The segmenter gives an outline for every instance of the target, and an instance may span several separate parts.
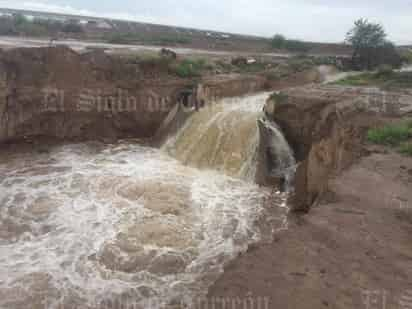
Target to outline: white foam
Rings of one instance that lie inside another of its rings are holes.
[[[222,270],[223,265],[241,251],[246,249],[249,243],[259,239],[260,233],[256,222],[264,210],[263,203],[271,193],[253,184],[208,171],[201,171],[187,167],[158,150],[140,146],[126,141],[117,145],[75,144],[57,147],[49,154],[18,154],[7,164],[0,164],[0,172],[7,177],[0,183],[0,221],[11,220],[20,225],[28,225],[27,231],[0,240],[0,292],[21,287],[34,295],[46,295],[50,307],[76,299],[83,304],[98,307],[95,301],[110,298],[131,292],[137,303],[160,298],[164,304],[176,298],[184,298],[189,302],[190,298],[203,294]],[[158,256],[167,253],[175,254],[190,261],[182,272],[164,275],[151,273],[146,270],[138,272],[125,272],[109,270],[94,258],[105,245],[115,241],[117,235],[126,227],[147,222],[147,220],[184,227],[178,234],[192,235],[193,240],[190,248],[165,247],[145,244],[145,251],[155,250]],[[190,208],[181,215],[161,214],[146,208],[144,199],[130,200],[119,194],[121,188],[134,182],[167,185],[189,193]],[[25,278],[35,272],[50,275],[50,285],[34,292]],[[50,209],[41,204],[34,215],[32,209],[34,200],[44,198],[53,205]],[[0,299],[0,306],[6,304],[12,308],[14,303],[11,299]],[[142,287],[152,292],[147,295],[141,292]],[[51,291],[57,289],[57,294]],[[24,200],[17,199],[24,196]]]

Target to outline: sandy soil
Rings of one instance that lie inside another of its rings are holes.
[[[343,175],[331,180],[331,191],[327,199],[305,216],[291,218],[289,229],[277,235],[273,243],[254,247],[227,267],[224,274],[209,291],[209,299],[219,308],[224,308],[221,302],[222,298],[236,302],[252,297],[256,303],[246,308],[258,308],[256,300],[263,296],[267,301],[266,308],[303,308],[307,309],[332,308],[360,308],[371,309],[412,308],[412,250],[411,243],[412,221],[412,159],[390,152],[375,149],[370,156],[366,157],[346,171]],[[228,308],[242,308],[239,304]]]

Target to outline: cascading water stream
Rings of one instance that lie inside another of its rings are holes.
[[[251,182],[255,181],[259,147],[266,147],[268,154],[267,162],[265,162],[265,168],[270,169],[271,177],[284,178],[286,187],[288,187],[293,177],[296,164],[292,150],[278,126],[264,116],[262,111],[268,97],[268,92],[243,97],[224,99],[215,104],[207,106],[191,116],[177,134],[166,142],[163,149],[183,163],[197,168],[217,170],[228,175],[238,177]],[[264,136],[259,132],[258,123],[260,123],[265,131]],[[265,138],[264,145],[259,139]]]
[[[291,148],[289,144],[276,123],[267,119],[266,117],[261,117],[258,121],[266,131],[266,143],[265,147],[267,148],[266,155],[267,155],[265,168],[267,169],[270,176],[281,180],[283,184],[283,188],[286,192],[290,192],[297,165]]]

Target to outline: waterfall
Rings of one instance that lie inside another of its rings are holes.
[[[258,120],[260,128],[260,138],[261,156],[260,160],[263,167],[267,178],[277,179],[278,182],[285,191],[290,191],[291,185],[296,169],[296,161],[294,157],[293,151],[287,141],[277,124],[264,116]]]
[[[223,99],[192,114],[175,136],[168,139],[162,148],[177,159],[185,164],[202,169],[213,169],[235,177],[242,178],[249,181],[255,181],[260,159],[265,161],[262,168],[269,170],[269,177],[283,178],[281,182],[290,183],[296,163],[291,149],[283,135],[275,123],[268,120],[263,116],[263,108],[270,93],[261,93],[254,95],[227,99]],[[267,147],[265,158],[259,156],[262,147]]]

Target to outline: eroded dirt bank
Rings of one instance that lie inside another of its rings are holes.
[[[192,95],[194,99],[207,101],[217,98],[235,96],[290,85],[299,85],[318,79],[317,73],[305,72],[292,75],[282,81],[271,81],[262,75],[233,74],[194,78],[180,78],[170,73],[167,60],[145,61],[137,61],[110,56],[101,51],[79,54],[66,47],[54,47],[50,48],[24,48],[0,52],[0,142],[34,136],[44,136],[68,139],[137,138],[144,138],[153,136],[163,121],[184,94]]]
[[[368,127],[405,118],[410,114],[412,101],[408,93],[384,93],[374,89],[323,87],[307,87],[290,90],[273,97],[266,107],[266,113],[273,116],[282,128],[294,148],[300,163],[296,177],[296,194],[292,202],[298,214],[291,214],[288,229],[276,235],[273,243],[254,246],[230,265],[222,276],[209,291],[208,304],[214,303],[217,308],[239,308],[249,299],[255,303],[248,308],[258,308],[258,300],[266,299],[267,308],[395,308],[411,305],[411,281],[412,250],[410,243],[412,210],[411,205],[412,159],[395,153],[391,150],[370,145],[365,142],[365,135]]]

